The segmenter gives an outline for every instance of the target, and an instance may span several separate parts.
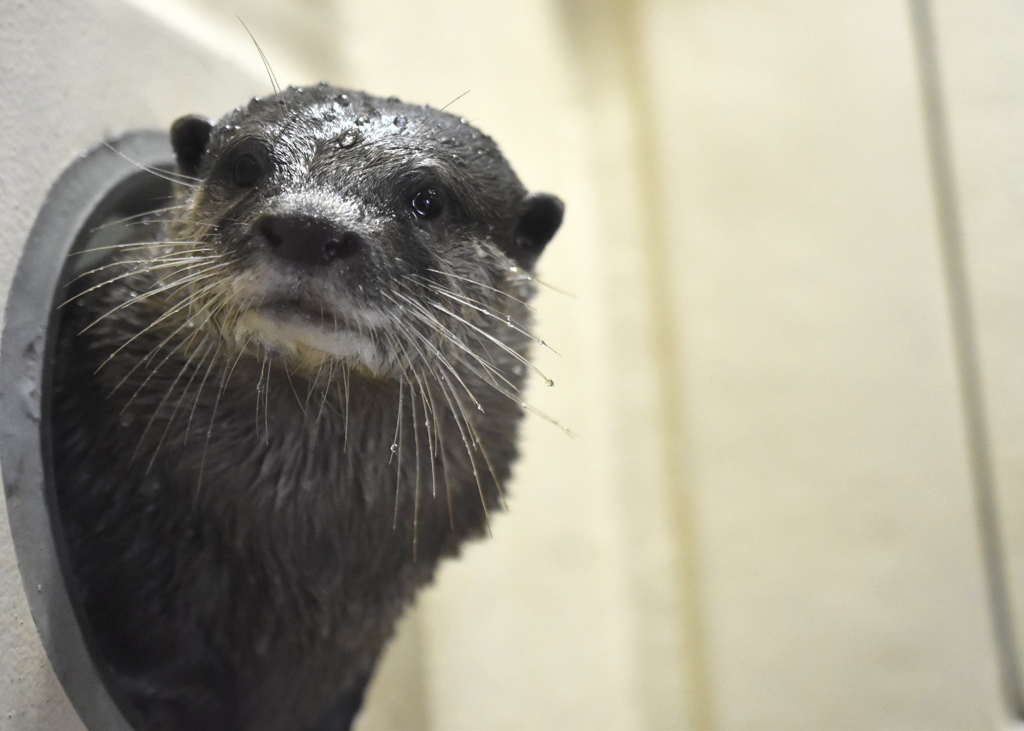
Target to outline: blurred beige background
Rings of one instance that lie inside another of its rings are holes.
[[[165,124],[186,111],[218,115],[271,86],[237,14],[257,38],[282,84],[330,82],[452,109],[496,137],[528,187],[555,192],[568,203],[566,224],[542,259],[537,329],[559,354],[538,353],[538,363],[557,386],[532,389],[530,403],[575,431],[571,438],[537,417],[528,421],[509,514],[494,521],[494,536],[446,567],[404,622],[373,687],[359,729],[1002,729],[1021,724],[1024,602],[1024,5],[1010,0],[531,0],[363,1],[89,0],[88,24],[130,10],[129,28],[176,35],[203,63],[156,75],[139,92],[141,109],[95,130]],[[25,679],[47,671],[24,631],[13,644],[29,661],[5,660],[0,697],[23,705]],[[103,52],[143,75],[131,47]],[[221,65],[242,70],[230,84],[201,72]],[[58,689],[40,680],[42,702],[61,706]],[[129,72],[108,61],[104,69],[115,79]]]

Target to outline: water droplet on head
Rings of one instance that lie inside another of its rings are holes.
[[[393,124],[398,127],[402,127],[406,125],[407,119],[403,116],[396,116],[393,121]]]
[[[359,135],[355,130],[348,130],[339,138],[338,143],[341,148],[350,148],[357,142]]]
[[[369,117],[364,114],[356,116],[355,123],[358,126],[366,125],[369,121]]]
[[[335,100],[343,106],[349,106],[350,102],[348,94],[342,94],[336,96]]]

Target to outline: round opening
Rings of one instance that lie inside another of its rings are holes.
[[[67,287],[78,275],[100,263],[109,247],[131,235],[132,221],[167,204],[171,185],[157,172],[173,169],[173,155],[165,132],[137,131],[97,147],[66,170],[52,188],[25,245],[8,297],[0,356],[0,462],[10,524],[22,580],[40,638],[55,671],[77,712],[88,728],[108,730],[129,729],[130,706],[111,696],[104,682],[106,669],[93,661],[90,631],[77,621],[75,605],[64,581],[69,572],[56,509],[50,420],[52,364]]]

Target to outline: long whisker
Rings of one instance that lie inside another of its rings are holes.
[[[403,400],[405,384],[404,376],[399,379],[399,390],[397,414],[394,440],[391,446],[391,455],[389,458],[389,465],[392,458],[397,454],[397,460],[394,515],[393,529],[397,529],[401,475],[401,460],[402,454],[401,443],[402,439],[401,428],[403,409]]]
[[[403,293],[395,292],[389,295],[394,301],[402,303],[428,327],[456,347],[462,356],[460,363],[470,372],[487,382],[501,394],[518,403],[521,408],[549,423],[572,438],[576,434],[557,420],[523,400],[520,395],[521,389],[510,381],[499,369],[464,342],[457,335],[429,313],[421,302]],[[423,342],[432,357],[437,358],[449,372],[455,372],[451,362],[424,336],[412,329],[412,335]],[[543,378],[546,385],[553,385],[553,381],[531,364],[526,363]],[[469,325],[474,333],[481,332],[476,326]],[[463,382],[463,386],[475,402],[475,398]],[[466,362],[467,357],[477,365]]]
[[[236,16],[239,21],[254,44],[267,72],[273,90],[275,94],[280,93],[280,86],[268,60],[264,52],[249,29],[240,16]]]
[[[101,369],[121,352],[135,341],[184,309],[191,307],[196,299],[203,294],[205,290],[200,290],[192,296],[167,310],[123,343],[102,362],[97,370]],[[216,282],[206,285],[206,289],[216,287]],[[97,323],[95,322],[82,331],[83,333]],[[110,311],[107,315],[101,316],[101,320],[114,312]],[[190,319],[197,317],[199,313],[195,313]],[[114,309],[121,309],[124,305],[120,305]]]
[[[222,378],[213,406],[200,463],[195,492],[193,499],[193,504],[197,503],[203,482],[207,454],[209,447],[220,402],[230,380],[238,363],[241,359],[248,345],[248,341],[238,351],[233,361]]]
[[[199,183],[201,179],[193,177],[151,166],[144,165],[126,155],[109,143],[103,143],[108,149],[140,170],[151,174],[157,177],[173,183],[182,185],[186,187],[193,187]]]
[[[109,286],[132,276],[139,274],[141,270],[135,269],[130,269],[122,274],[105,280],[82,291],[69,298],[60,304],[59,307],[64,307],[78,299],[83,297],[99,289]],[[176,270],[171,264],[163,266],[156,265],[147,267],[147,271],[153,271],[171,268],[172,273],[180,269],[180,265]],[[125,303],[125,307],[134,300],[130,300]]]
[[[187,205],[182,203],[178,203],[161,208],[149,209],[140,213],[106,221],[92,228],[90,232],[94,233],[121,225],[130,224],[156,222],[161,220],[162,214],[185,209]]]
[[[82,256],[104,251],[120,251],[140,249],[145,249],[166,248],[178,246],[185,248],[195,247],[198,245],[203,245],[204,242],[183,240],[178,241],[164,240],[158,241],[132,241],[121,243],[102,246],[96,246],[90,247],[77,251],[69,252],[68,257],[75,257]],[[119,263],[115,261],[113,264]]]
[[[481,379],[489,382],[504,395],[514,399],[513,393],[519,393],[519,388],[514,384],[492,363],[469,347],[466,343],[424,308],[422,304],[402,294],[395,293],[394,297],[406,302],[425,325],[444,338],[458,349],[461,363],[472,373]],[[440,351],[428,343],[435,357],[444,358]],[[475,364],[466,363],[465,357],[470,358]],[[501,386],[495,379],[504,382],[505,387]],[[418,333],[413,333],[418,337],[423,337]]]
[[[510,293],[495,286],[486,284],[485,283],[469,277],[458,275],[450,271],[443,271],[438,269],[428,268],[424,272],[436,274],[442,277],[467,284],[484,291],[498,296],[523,306],[532,312],[536,309],[527,301],[517,297]],[[411,275],[414,279],[427,284],[437,284],[437,283],[421,275]],[[532,281],[532,277],[526,277],[526,281]]]
[[[469,416],[463,406],[462,402],[454,392],[449,381],[443,378],[438,381],[441,394],[447,403],[454,422],[460,434],[477,488],[484,514],[487,532],[490,536],[490,516],[477,465],[474,455],[475,447],[479,446],[470,437],[468,430]]]
[[[544,345],[549,350],[558,355],[556,351],[531,333],[509,316],[503,317],[489,309],[485,304],[454,291],[448,290],[436,284],[419,278],[428,285],[431,291],[455,302],[470,308],[489,318],[502,323],[511,329],[523,335],[538,344]]]
[[[170,254],[142,259],[122,259],[99,266],[81,273],[69,282],[69,285],[83,278],[93,276],[101,272],[114,268],[126,266],[131,267],[140,267],[144,266],[147,271],[153,271],[186,265],[192,262],[201,262],[205,260],[212,260],[212,257],[201,257],[188,254]],[[139,269],[133,269],[128,272],[132,274],[138,273]],[[112,280],[96,286],[102,286],[117,280]],[[73,301],[73,297],[65,303]]]

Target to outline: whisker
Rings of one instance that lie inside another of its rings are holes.
[[[213,257],[200,257],[189,255],[167,254],[162,256],[143,259],[123,259],[105,264],[86,271],[78,275],[68,282],[71,284],[83,278],[89,277],[112,268],[127,266],[140,266],[145,265],[145,271],[155,271],[175,267],[181,268],[185,265],[195,262],[197,264],[207,260],[213,260]],[[138,274],[142,269],[129,269],[130,274]],[[61,307],[74,299],[74,297],[61,304]],[[112,280],[97,286],[114,282]]]
[[[393,295],[407,303],[413,310],[415,314],[421,317],[424,324],[443,337],[460,351],[460,360],[467,369],[482,380],[488,381],[505,395],[511,396],[509,392],[504,391],[500,385],[493,378],[497,378],[505,383],[512,393],[519,393],[519,388],[514,384],[492,363],[476,352],[460,338],[433,316],[418,302],[399,293]],[[484,371],[478,370],[474,365],[466,363],[462,356],[467,356],[475,361]],[[443,357],[437,347],[432,347],[434,357]]]
[[[280,86],[265,54],[254,36],[240,16],[235,15],[254,44],[267,72],[273,90],[275,94],[279,94],[281,90]]]
[[[89,247],[81,250],[70,252],[68,258],[92,254],[96,252],[109,251],[164,248],[178,246],[185,248],[202,246],[209,250],[207,246],[202,242],[185,240],[178,241],[164,240],[158,241],[131,241],[123,243],[100,246]],[[113,264],[119,263],[115,261]]]
[[[467,90],[453,99],[441,108],[439,111],[443,112],[449,107],[457,102],[472,90]]]
[[[198,178],[151,166],[145,165],[134,160],[126,155],[109,143],[105,142],[103,144],[114,153],[140,170],[151,174],[164,180],[190,188],[194,187],[202,181]]]
[[[209,265],[168,284],[163,284],[167,279],[162,279],[157,282],[157,286],[124,301],[96,319],[80,331],[80,334],[87,331],[112,314],[146,299],[203,278],[205,276],[227,265],[226,263],[219,265]],[[113,277],[89,288],[85,291],[77,294],[64,302],[59,306],[62,307],[92,292],[140,273],[138,269]],[[154,267],[147,271],[168,268],[171,275],[176,274],[179,270],[169,265],[165,267]],[[188,270],[197,269],[199,265],[193,267],[182,267]]]
[[[429,273],[433,273],[452,280],[472,285],[486,292],[497,295],[501,297],[523,306],[530,311],[535,311],[535,308],[527,301],[517,297],[512,294],[493,285],[489,285],[472,278],[458,275],[453,272],[430,268],[423,270]],[[425,284],[436,285],[437,283],[421,275],[408,275],[416,280]],[[527,280],[533,279],[528,277]]]
[[[500,393],[516,403],[524,410],[551,424],[570,437],[576,437],[575,432],[544,412],[531,405],[521,398],[521,389],[514,384],[496,367],[472,349],[439,321],[426,312],[422,304],[406,295],[397,292],[389,294],[410,307],[413,312],[424,318],[424,324],[443,337],[460,351],[463,356],[472,359],[483,371],[462,359],[461,363],[467,370],[488,383]],[[452,365],[447,359],[429,340],[413,329],[411,332],[429,348],[433,357],[438,358],[449,371],[454,371]],[[545,384],[553,386],[553,381],[531,364],[526,364],[544,379]],[[504,387],[498,381],[504,382]]]
[[[92,228],[89,233],[96,233],[103,230],[121,225],[140,223],[159,222],[164,219],[159,218],[162,214],[174,211],[183,210],[187,208],[187,204],[180,203],[168,206],[162,208],[150,209],[136,214],[125,216],[121,218],[106,221]]]
[[[182,310],[192,306],[196,298],[203,294],[201,290],[177,305],[167,310],[122,344],[107,357],[97,369],[97,372],[127,347],[139,338],[175,315]],[[188,322],[198,317],[201,312],[201,309],[175,331],[174,335],[183,327],[187,326]],[[216,283],[207,285],[206,289],[214,288]],[[81,334],[93,326],[90,325],[78,334]],[[169,341],[172,336],[168,336],[165,342]],[[107,316],[113,313],[108,311]]]
[[[197,503],[201,489],[205,472],[206,457],[212,436],[217,413],[221,399],[236,367],[246,350],[248,342],[238,350],[235,358],[223,377],[214,402],[200,463],[195,492],[193,498],[193,506]]]
[[[503,317],[487,308],[483,303],[464,296],[456,292],[448,290],[433,283],[428,282],[431,291],[453,301],[468,307],[491,319],[501,323],[554,353],[559,356],[560,354],[549,346],[545,342],[528,331],[509,316]]]
[[[441,393],[448,404],[454,422],[460,434],[469,461],[480,499],[484,515],[487,532],[490,537],[490,516],[474,454],[476,444],[471,439],[467,432],[469,417],[461,401],[451,388],[451,384],[443,376],[438,382]]]
[[[403,399],[405,383],[404,377],[400,377],[399,382],[399,393],[395,432],[394,440],[390,448],[391,452],[389,459],[389,465],[397,452],[398,462],[396,472],[395,499],[393,529],[397,529],[401,475],[401,459],[402,455],[401,444],[401,425],[403,410]]]

